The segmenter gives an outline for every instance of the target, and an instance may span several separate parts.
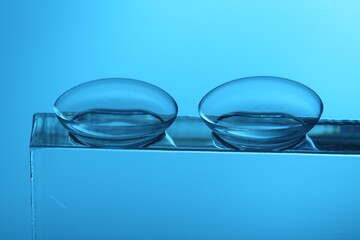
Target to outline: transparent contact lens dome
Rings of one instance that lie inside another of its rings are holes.
[[[69,130],[70,134],[78,141],[87,145],[101,147],[135,147],[144,146],[149,144],[164,136],[165,131],[172,123],[176,117],[178,109],[175,100],[165,91],[151,84],[138,80],[119,78],[110,78],[95,80],[81,84],[67,91],[58,98],[54,106],[54,110],[62,125]]]
[[[307,133],[318,121],[323,111],[323,105],[321,100],[317,94],[310,88],[300,83],[285,78],[264,76],[258,76],[238,79],[228,82],[217,87],[204,96],[199,105],[199,112],[200,116],[213,132],[213,136],[219,141],[226,145],[237,149],[244,150],[276,151],[289,148],[298,144],[304,140]]]

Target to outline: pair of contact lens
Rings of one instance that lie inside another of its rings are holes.
[[[204,96],[199,105],[199,114],[206,124],[212,131],[215,139],[230,147],[241,150],[281,150],[297,145],[305,138],[306,134],[317,122],[321,115],[323,106],[320,98],[313,90],[297,82],[287,79],[275,77],[250,77],[231,81],[217,87]],[[178,108],[174,99],[165,91],[151,84],[138,80],[118,78],[111,78],[92,81],[79,85],[69,90],[59,97],[54,106],[55,112],[62,124],[77,141],[90,146],[101,147],[142,147],[157,141],[163,137],[167,128],[173,123],[177,116]]]

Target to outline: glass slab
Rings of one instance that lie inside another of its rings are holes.
[[[309,136],[317,149],[291,149],[279,152],[253,152],[237,151],[218,144],[209,130],[199,118],[185,117],[178,118],[162,140],[142,148],[124,149],[87,147],[75,141],[59,123],[53,114],[35,114],[31,144],[31,171],[33,240],[94,239],[125,239],[129,240],[152,239],[202,239],[219,240],[242,239],[322,239],[345,240],[360,239],[360,187],[360,162],[358,134],[359,126],[357,122],[322,121],[312,130]]]

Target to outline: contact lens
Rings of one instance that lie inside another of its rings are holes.
[[[313,90],[306,86],[295,81],[279,77],[261,76],[238,79],[225,83],[215,88],[205,95],[199,104],[199,112],[200,116],[213,132],[213,136],[224,144],[231,147],[241,150],[277,151],[290,148],[304,141],[306,134],[318,122],[323,110],[323,105],[321,99]]]
[[[118,78],[110,78],[91,81],[79,85],[67,91],[57,99],[54,106],[54,110],[61,123],[77,141],[86,145],[98,147],[139,147],[148,145],[164,136],[165,131],[172,123],[176,117],[178,109],[175,100],[165,91],[147,82],[132,79]]]

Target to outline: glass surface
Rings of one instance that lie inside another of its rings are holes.
[[[311,89],[297,82],[287,79],[276,77],[261,76],[244,78],[231,81],[217,87],[204,96],[199,105],[199,113],[201,117],[212,130],[215,136],[225,144],[238,149],[261,150],[280,150],[292,147],[302,141],[307,133],[318,121],[321,115],[323,108],[322,102],[318,95]]]
[[[276,151],[283,153],[301,153],[324,154],[360,154],[360,121],[320,120],[308,134],[308,140],[301,144],[287,149]],[[179,116],[173,124],[167,129],[165,137],[151,144],[144,147],[130,147],[127,149],[141,149],[142,151],[159,149],[164,150],[175,151],[179,150],[221,152],[256,152],[258,151],[246,149],[244,150],[235,149],[220,143],[213,136],[211,131],[199,117],[193,117]],[[70,136],[68,131],[59,122],[55,114],[49,113],[38,113],[34,115],[32,133],[30,145],[33,148],[91,148],[90,146],[80,143]],[[113,146],[108,148],[116,149],[118,148]],[[272,149],[267,152],[274,152]]]
[[[59,97],[55,103],[54,110],[60,121],[71,133],[76,140],[80,142],[91,146],[104,147],[115,146],[119,147],[144,146],[163,136],[164,132],[172,123],[175,119],[178,111],[176,103],[170,95],[161,89],[151,84],[138,80],[118,78],[111,78],[92,81],[79,85],[69,90]]]

